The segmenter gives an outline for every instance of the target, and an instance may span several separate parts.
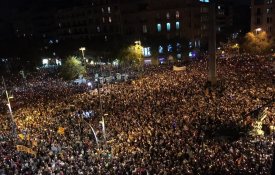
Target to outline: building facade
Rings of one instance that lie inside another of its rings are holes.
[[[90,0],[83,0],[77,5],[69,5],[65,6],[59,5],[59,7],[43,9],[28,13],[24,16],[18,16],[15,21],[15,27],[17,36],[24,37],[29,36],[40,37],[48,42],[72,40],[88,40],[96,42],[107,42],[115,40],[118,42],[124,39],[134,42],[140,40],[144,47],[154,46],[158,54],[168,55],[172,54],[180,58],[183,52],[191,53],[191,51],[205,49],[207,51],[209,27],[209,0],[185,0],[183,1],[175,0]],[[217,32],[223,32],[229,27],[233,26],[232,7],[224,3],[224,0],[219,0],[216,5],[217,13]]]
[[[275,36],[275,0],[252,0],[251,3],[251,31],[255,31],[255,32],[263,30],[264,31],[266,31],[269,36]]]

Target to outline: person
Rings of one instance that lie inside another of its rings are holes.
[[[251,111],[269,105],[267,118],[262,122],[269,126],[274,124],[274,91],[270,61],[263,56],[255,57],[247,54],[218,59],[218,81],[224,82],[215,89],[206,90],[205,83],[207,79],[206,60],[197,60],[188,64],[186,72],[174,72],[168,67],[151,66],[146,67],[142,76],[136,76],[135,83],[120,82],[109,87],[111,93],[98,95],[94,95],[85,87],[70,85],[57,77],[49,77],[45,71],[27,79],[29,86],[22,91],[17,91],[14,95],[17,101],[11,101],[19,134],[26,130],[26,137],[18,140],[17,144],[24,145],[36,152],[36,156],[16,151],[14,144],[9,136],[10,132],[9,119],[7,115],[0,116],[1,135],[7,140],[0,142],[0,170],[6,174],[166,174],[270,174],[273,149],[273,135],[267,135],[257,138],[239,134],[241,130],[245,132],[249,122],[244,122]],[[104,112],[109,114],[105,117],[106,143],[101,123]],[[84,116],[86,111],[94,111],[92,119]],[[91,127],[92,126],[99,141],[98,147]],[[65,128],[63,134],[57,132],[59,127]],[[250,116],[249,121],[253,122],[257,119]]]

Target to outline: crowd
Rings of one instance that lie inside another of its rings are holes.
[[[269,126],[275,125],[274,115],[275,111],[273,82],[275,77],[272,71],[272,62],[263,56],[239,55],[218,60],[218,83],[215,88],[207,87],[207,62],[203,60],[197,60],[188,65],[186,71],[175,72],[166,67],[147,67],[141,76],[133,81],[108,85],[104,87],[109,89],[111,93],[105,94],[92,95],[88,88],[84,86],[71,86],[61,80],[53,79],[32,79],[32,85],[26,85],[24,91],[14,91],[14,116],[17,127],[17,134],[23,134],[24,138],[11,139],[10,118],[8,114],[3,113],[0,118],[0,174],[49,174],[53,175],[76,174],[158,174],[162,175],[175,174],[260,174],[270,174],[274,144],[273,139],[273,133],[258,137],[253,137],[245,134],[257,119],[251,115],[251,110],[261,110],[263,106],[268,106],[267,117],[263,122]],[[16,150],[16,145],[24,145],[35,151],[36,155],[27,154]],[[84,117],[85,111],[93,111],[93,117]],[[64,129],[64,133],[57,132],[60,127]],[[105,127],[101,124],[103,115]],[[98,144],[94,136],[96,133]]]

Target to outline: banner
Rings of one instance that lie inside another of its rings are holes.
[[[22,145],[17,145],[16,147],[17,151],[19,151],[34,155],[35,156],[36,156],[36,152],[32,150],[32,149]]]
[[[179,67],[175,66],[173,66],[173,71],[185,71],[186,70],[186,66]]]

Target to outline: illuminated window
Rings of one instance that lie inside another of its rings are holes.
[[[109,23],[113,22],[112,21],[111,17],[109,17]]]
[[[176,25],[176,29],[179,30],[180,28],[180,24],[177,20]]]
[[[170,17],[170,13],[168,11],[166,15],[167,19],[171,18]]]
[[[161,32],[161,24],[157,24],[157,31],[160,32]]]
[[[111,13],[111,9],[112,8],[108,7],[108,13]]]
[[[106,18],[102,17],[102,22],[105,23],[105,19]]]
[[[179,15],[179,11],[176,11],[176,18],[179,18],[180,14]]]
[[[170,23],[166,23],[167,32],[168,31],[172,30],[171,29],[171,27]]]
[[[189,44],[189,48],[192,48],[192,41],[190,41]]]
[[[101,9],[102,13],[104,13],[104,8]]]
[[[143,53],[145,57],[147,57],[151,56],[151,52],[150,47],[147,47],[143,48]]]
[[[200,0],[200,2],[209,3],[209,0]]]
[[[163,47],[161,46],[160,45],[158,51],[160,54],[163,53]]]
[[[167,51],[170,52],[172,52],[172,45],[170,43],[167,47]]]
[[[101,31],[99,26],[97,26],[97,32],[100,32]]]
[[[145,25],[143,25],[143,33],[147,33],[147,26]]]

